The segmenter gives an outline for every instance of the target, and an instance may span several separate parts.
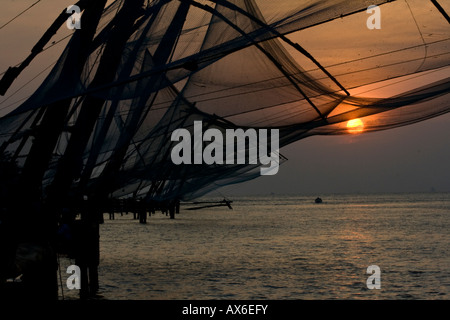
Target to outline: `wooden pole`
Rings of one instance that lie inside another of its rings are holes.
[[[75,237],[76,248],[75,261],[76,265],[80,267],[81,275],[81,282],[80,299],[84,300],[95,295],[97,293],[99,286],[98,276],[99,254],[99,241],[100,237],[99,230],[99,225],[101,210],[101,206],[93,201],[84,200],[81,216],[81,220],[77,222],[77,227]]]

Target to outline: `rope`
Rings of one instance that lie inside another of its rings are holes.
[[[431,1],[436,7],[439,11],[444,17],[447,21],[448,22],[450,23],[450,17],[444,9],[438,2],[437,0],[431,0]]]
[[[0,30],[19,17],[34,6],[42,0],[38,0],[26,9],[7,22],[0,27]]]
[[[20,87],[14,92],[5,99],[4,100],[0,102],[0,105],[4,104],[7,101],[23,89],[29,84],[33,81],[40,76],[49,69],[56,64],[57,61],[55,61],[44,69],[31,79]],[[0,110],[3,110],[18,102],[15,102],[11,104],[0,108]],[[25,99],[22,99],[18,101],[21,101]],[[29,97],[25,98],[26,99]]]
[[[428,52],[428,47],[425,40],[422,32],[417,21],[409,3],[405,0],[405,2],[408,7],[415,24],[420,35],[424,46],[424,56],[422,62],[418,68],[417,67],[416,71],[419,71],[425,63],[427,58]]]

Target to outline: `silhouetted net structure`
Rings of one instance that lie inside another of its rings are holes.
[[[406,1],[326,0],[293,1],[249,0],[152,0],[115,1],[105,8],[105,1],[79,1],[83,11],[80,29],[75,31],[59,59],[43,83],[24,103],[0,119],[0,153],[8,156],[7,161],[16,163],[21,176],[22,186],[38,186],[43,197],[54,190],[61,195],[73,194],[119,198],[133,196],[156,200],[193,199],[219,187],[252,179],[260,175],[259,164],[209,165],[174,165],[170,157],[172,147],[171,134],[175,129],[186,128],[192,132],[194,121],[202,121],[204,129],[275,128],[280,130],[280,147],[312,135],[349,134],[348,120],[360,119],[366,132],[388,129],[428,119],[450,111],[450,25],[445,14],[450,8],[437,6],[435,1],[411,0]],[[367,25],[369,5],[380,5],[382,28],[371,30]]]

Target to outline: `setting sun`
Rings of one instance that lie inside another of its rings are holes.
[[[362,133],[364,130],[364,124],[361,119],[357,118],[358,119],[353,119],[348,121],[347,124],[347,128],[349,132],[350,133],[355,134]]]

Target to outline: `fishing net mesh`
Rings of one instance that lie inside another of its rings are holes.
[[[348,134],[389,129],[438,116],[449,111],[450,24],[431,1],[413,0],[403,1],[345,0],[273,1],[267,0],[161,1],[140,1],[128,7],[126,1],[116,1],[104,10],[93,39],[87,48],[83,44],[79,30],[75,33],[47,78],[27,100],[0,120],[0,144],[3,157],[16,162],[19,169],[26,166],[29,155],[43,138],[41,132],[46,130],[51,154],[45,165],[44,175],[39,177],[43,196],[56,177],[67,172],[68,190],[91,195],[101,193],[114,197],[140,196],[158,200],[173,199],[193,199],[221,186],[248,180],[260,176],[260,164],[219,165],[193,164],[176,165],[171,161],[172,131],[184,127],[192,133],[194,121],[202,121],[204,130],[214,128],[223,131],[234,128],[279,129],[280,147],[312,135]],[[366,11],[369,5],[380,5],[382,29],[368,29],[367,21],[371,14]],[[349,121],[359,118],[358,127],[349,129]],[[58,109],[60,123],[50,121]],[[48,126],[58,127],[48,134]],[[79,59],[85,51],[85,60]]]

